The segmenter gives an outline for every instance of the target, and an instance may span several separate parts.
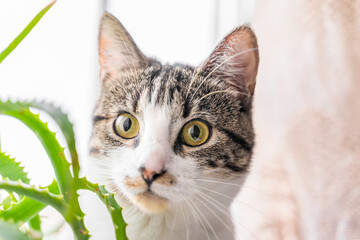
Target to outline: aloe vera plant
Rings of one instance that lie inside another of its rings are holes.
[[[0,149],[0,190],[5,190],[10,194],[0,204],[0,239],[14,239],[18,240],[27,239],[42,239],[43,235],[41,231],[41,220],[39,213],[47,206],[51,206],[59,212],[70,226],[76,239],[80,240],[85,239],[89,239],[90,235],[84,223],[84,214],[80,208],[78,190],[88,190],[94,192],[106,206],[111,216],[113,222],[116,239],[127,239],[125,232],[126,224],[123,219],[120,206],[116,202],[113,193],[108,192],[104,186],[89,182],[85,177],[79,178],[80,168],[75,142],[75,136],[72,124],[65,113],[51,104],[43,102],[24,102],[0,101],[0,114],[13,117],[24,123],[29,129],[33,131],[40,141],[46,152],[51,162],[55,175],[55,179],[49,186],[43,187],[38,187],[30,184],[30,180],[24,170],[16,160],[11,158]],[[66,140],[68,149],[71,157],[69,162],[65,155],[64,150],[57,140],[54,133],[50,131],[47,125],[39,119],[39,115],[31,112],[30,107],[44,111],[50,115],[59,126]],[[19,36],[0,54],[0,62],[4,60],[26,36],[41,18],[50,8],[56,2],[53,1],[36,15],[35,17]]]

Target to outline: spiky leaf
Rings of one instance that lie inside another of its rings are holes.
[[[47,206],[46,204],[42,203],[31,198],[25,196],[24,198],[17,203],[13,203],[11,207],[9,209],[0,211],[0,219],[9,220],[10,220],[19,225],[21,225],[30,220],[34,217],[42,210]]]
[[[112,219],[115,231],[115,235],[117,240],[124,240],[128,239],[126,235],[126,227],[127,225],[122,216],[122,209],[117,203],[114,197],[114,194],[107,191],[105,187],[103,185],[95,184],[89,182],[85,177],[78,180],[80,185],[79,188],[89,190],[95,193],[96,193],[99,198],[105,205]]]
[[[43,210],[47,205],[31,198],[25,196],[22,200],[16,203],[13,203],[11,207],[9,209],[5,210],[0,210],[0,218],[5,220],[7,221],[11,220],[13,222],[18,223],[18,225],[21,225],[26,222],[30,220],[34,217],[36,217],[36,214]],[[40,189],[48,189],[50,193],[58,195],[60,194],[57,182],[55,180],[48,186]]]
[[[39,139],[46,151],[52,163],[59,186],[61,194],[65,195],[65,199],[70,200],[73,193],[72,178],[69,168],[70,165],[66,159],[64,152],[64,148],[60,146],[56,138],[54,133],[49,130],[46,123],[44,123],[40,120],[38,115],[33,114],[28,108],[28,104],[24,104],[19,102],[14,103],[9,101],[5,102],[0,101],[0,114],[8,115],[14,117],[18,119],[28,126],[36,135]]]
[[[4,178],[6,177],[14,181],[20,180],[25,183],[29,183],[30,181],[27,176],[27,173],[24,172],[24,167],[21,167],[19,162],[16,162],[14,158],[10,158],[10,156],[5,154],[5,153],[0,151],[0,176],[1,174]]]
[[[3,206],[4,210],[6,210],[10,208],[12,204],[12,196],[10,195],[4,199],[0,204],[0,206]],[[1,209],[0,211],[1,213]]]
[[[16,162],[14,158],[10,158],[9,156],[2,152],[0,152],[0,175],[14,181],[20,180],[25,183],[29,183],[31,181],[30,180],[27,176],[27,172],[24,172],[24,167],[21,167],[19,162]],[[34,214],[32,219],[28,219],[30,227],[35,230],[40,230],[41,221],[39,215]],[[14,199],[11,194],[7,199],[9,199],[9,201],[4,204],[4,210],[7,210],[13,205],[17,203],[10,200]],[[21,216],[25,216],[28,214],[23,212],[22,212]],[[0,217],[1,219],[1,214],[2,212],[0,209]],[[30,210],[34,210],[37,208],[33,208]],[[39,204],[38,201],[37,204]]]
[[[77,150],[76,152],[75,136],[73,128],[73,124],[69,121],[67,114],[64,113],[61,108],[57,107],[50,103],[44,102],[29,102],[29,106],[36,108],[45,112],[51,116],[56,122],[59,126],[66,140],[69,150],[71,156],[71,160],[74,174],[74,178],[78,178],[79,174],[80,167],[79,164]]]
[[[3,189],[7,191],[10,191],[27,196],[45,204],[53,207],[61,213],[64,214],[65,210],[65,204],[62,199],[63,199],[62,196],[51,194],[48,189],[42,189],[35,187],[35,186],[23,183],[21,181],[17,181],[17,182],[6,179],[1,181],[0,182],[0,189]]]
[[[46,151],[50,159],[55,172],[61,194],[64,195],[64,199],[67,204],[67,206],[62,213],[65,219],[70,225],[78,239],[88,239],[89,237],[88,231],[85,226],[83,220],[84,214],[80,208],[78,200],[78,195],[76,191],[76,186],[69,169],[70,165],[65,158],[64,149],[59,144],[55,136],[55,134],[48,129],[47,125],[40,120],[38,115],[32,113],[29,109],[29,104],[25,103],[8,101],[4,102],[0,101],[0,113],[14,117],[20,120],[25,124],[36,134]]]

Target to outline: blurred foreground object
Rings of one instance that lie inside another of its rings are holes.
[[[293,1],[259,1],[254,26],[259,42],[261,64],[259,69],[257,90],[255,94],[254,119],[257,141],[252,174],[246,184],[262,193],[243,190],[240,200],[249,203],[263,214],[255,214],[253,210],[245,206],[240,207],[241,220],[248,224],[247,228],[259,239],[360,239],[360,93],[360,0],[326,1],[300,0]],[[249,234],[240,228],[240,239],[250,239]]]

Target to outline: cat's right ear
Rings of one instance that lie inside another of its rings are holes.
[[[241,26],[235,29],[223,39],[223,40],[215,49],[210,56],[199,69],[206,77],[214,77],[222,79],[228,83],[234,89],[239,92],[241,97],[250,97],[253,95],[256,82],[256,78],[259,62],[258,46],[255,34],[249,26],[245,25],[246,26]]]
[[[140,68],[145,68],[148,64],[148,60],[142,53],[136,45],[130,35],[122,25],[114,16],[107,12],[104,12],[101,18],[99,33],[99,45],[98,47],[100,64],[101,68],[101,77],[103,80],[105,75],[109,75],[116,79],[118,75],[128,71],[135,71]]]

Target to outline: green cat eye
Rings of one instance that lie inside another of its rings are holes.
[[[120,115],[119,115],[115,121],[114,126],[116,133],[121,137],[126,139],[130,139],[135,137],[138,135],[139,129],[139,124],[136,118],[130,114],[128,113],[124,113]]]
[[[186,145],[193,146],[199,146],[206,142],[209,138],[210,132],[209,128],[207,124],[199,120],[196,120],[189,122],[183,127],[182,134],[183,139]]]

